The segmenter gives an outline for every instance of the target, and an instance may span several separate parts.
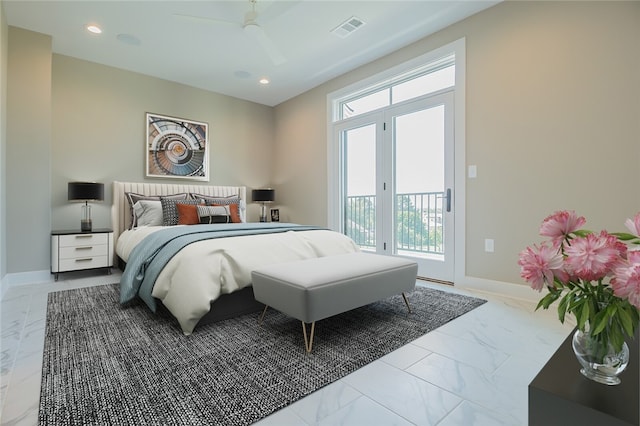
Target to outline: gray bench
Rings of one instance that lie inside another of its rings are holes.
[[[358,252],[347,254],[323,257],[270,265],[252,271],[252,281],[255,300],[265,304],[265,308],[260,317],[261,322],[268,307],[270,306],[302,322],[306,351],[311,352],[316,321],[360,307],[401,293],[410,312],[411,312],[405,293],[414,289],[417,275],[417,263],[402,258]],[[307,338],[307,324],[311,324],[310,337]]]

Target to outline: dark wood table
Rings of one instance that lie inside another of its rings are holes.
[[[627,341],[630,351],[630,361],[624,372],[619,376],[622,383],[614,386],[601,384],[588,379],[579,372],[581,367],[575,356],[571,345],[573,332],[567,338],[543,368],[529,385],[529,426],[541,425],[548,426],[556,425],[605,426],[640,425],[640,339],[638,329],[634,340]]]

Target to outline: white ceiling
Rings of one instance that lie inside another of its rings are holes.
[[[286,61],[277,65],[256,38],[242,28],[245,13],[252,9],[249,0],[215,1],[104,1],[90,0],[60,1],[2,0],[8,24],[52,36],[53,52],[161,78],[271,106],[276,105],[342,74],[381,57],[493,5],[499,1],[445,1],[415,0],[411,1],[257,0],[257,24]],[[345,39],[330,32],[353,15],[366,23]],[[90,23],[100,25],[104,32],[99,35],[91,34],[84,29]],[[268,85],[260,85],[257,80],[265,76],[272,82]]]

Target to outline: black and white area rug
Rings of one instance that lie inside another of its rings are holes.
[[[484,303],[480,299],[419,287],[407,296],[414,313],[409,314],[400,295],[316,323],[313,353],[305,352],[301,323],[274,310],[268,310],[262,325],[257,324],[257,314],[251,314],[197,328],[191,336],[184,336],[175,319],[154,315],[142,304],[120,308],[118,284],[49,293],[39,414],[39,425],[244,425],[251,424],[326,385],[331,383]]]

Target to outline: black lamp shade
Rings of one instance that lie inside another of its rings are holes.
[[[68,182],[68,201],[84,201],[95,200],[100,201],[104,200],[104,184],[92,182]]]
[[[273,202],[275,199],[275,190],[270,188],[266,189],[256,189],[252,190],[252,198],[253,202]]]

